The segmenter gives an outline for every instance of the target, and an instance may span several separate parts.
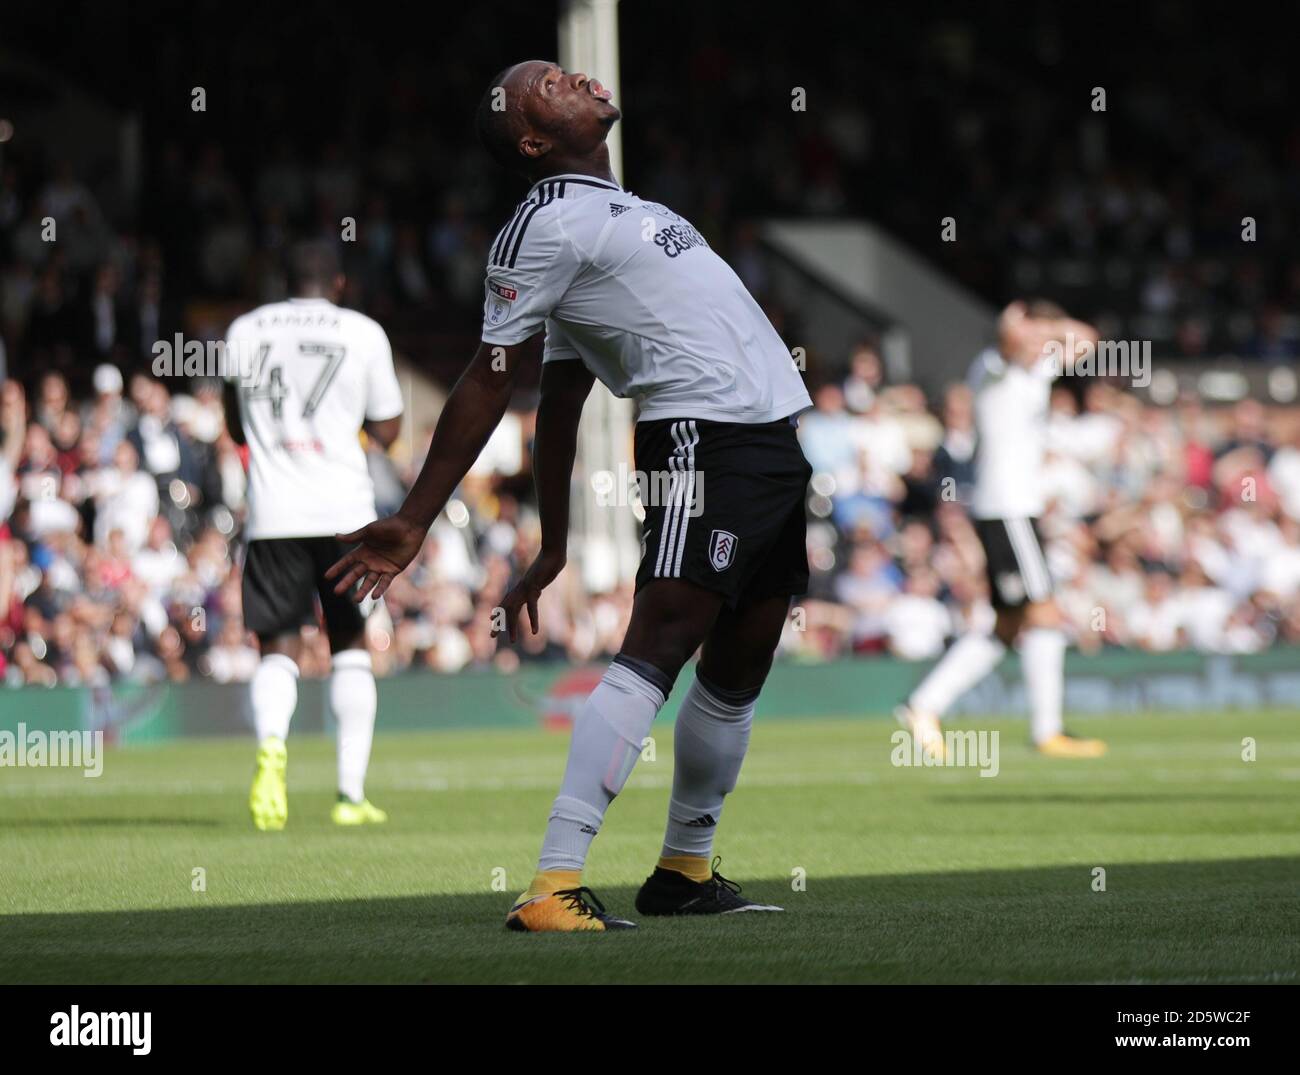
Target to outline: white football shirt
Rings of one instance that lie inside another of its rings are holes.
[[[241,420],[249,448],[249,514],[246,530],[249,539],[326,536],[355,529],[376,519],[373,488],[359,436],[364,421],[384,421],[402,414],[403,402],[393,364],[390,344],[382,328],[369,317],[321,299],[293,299],[261,307],[233,321],[227,336],[227,356],[250,365],[239,389]],[[240,377],[239,369],[231,369],[227,376]]]
[[[517,345],[545,328],[544,362],[579,359],[614,395],[636,401],[640,420],[690,418],[754,424],[778,420],[810,408],[812,403],[787,348],[736,274],[687,221],[660,204],[644,200],[610,182],[579,175],[561,175],[537,183],[493,242],[488,259],[482,339],[488,344]]]
[[[1048,357],[1030,366],[1008,363],[995,348],[988,348],[975,358],[969,379],[974,395],[974,412],[977,435],[975,481],[971,507],[972,516],[979,519],[1015,519],[1039,517],[1045,508],[1043,476],[1051,386],[1055,375]]]

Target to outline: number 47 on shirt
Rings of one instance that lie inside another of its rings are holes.
[[[271,402],[273,418],[282,417],[284,400],[290,395],[289,389],[284,385],[282,365],[277,364],[268,368],[266,361],[271,348],[270,343],[263,343],[259,350],[252,388],[245,389],[245,398],[250,401],[267,399]],[[299,342],[298,349],[303,356],[322,358],[325,363],[318,378],[309,392],[301,416],[308,419],[314,414],[334,378],[346,355],[346,349],[342,345],[305,342]]]

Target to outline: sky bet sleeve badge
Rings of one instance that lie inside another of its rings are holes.
[[[512,304],[519,295],[516,289],[499,283],[494,280],[487,280],[488,293],[487,298],[487,323],[494,326],[502,324],[507,318]]]

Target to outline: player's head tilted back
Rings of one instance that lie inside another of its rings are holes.
[[[321,240],[311,240],[298,243],[291,250],[288,261],[290,293],[294,298],[323,298],[336,303],[341,296],[346,282],[339,255],[331,243]]]
[[[504,622],[493,626],[515,642],[522,608],[536,633],[537,596],[561,574],[567,559],[568,496],[581,415],[595,380],[639,406],[632,451],[637,472],[674,476],[672,494],[648,499],[631,615],[616,659],[576,716],[564,783],[553,804],[534,880],[508,911],[507,926],[526,933],[631,929],[633,923],[608,912],[581,880],[587,852],[679,673],[693,654],[701,653],[697,679],[677,717],[678,766],[661,859],[637,895],[637,910],[654,917],[781,910],[741,896],[739,887],[718,874],[712,848],[724,797],[734,787],[750,736],[754,707],[790,614],[791,598],[808,589],[806,494],[812,470],[800,447],[795,421],[812,404],[790,352],[738,275],[681,215],[622,188],[611,173],[608,133],[620,116],[601,83],[548,62],[530,61],[502,71],[488,88],[476,117],[486,149],[504,166],[530,178],[532,187],[488,249],[481,345],[443,407],[421,472],[398,513],[338,538],[359,544],[328,569],[339,594],[380,596],[423,548],[429,530],[494,433],[530,358],[522,349],[543,335],[536,483],[540,513],[548,520],[538,557],[503,599]],[[663,223],[646,235],[646,216]]]
[[[478,107],[476,123],[480,139],[493,158],[504,167],[533,180],[566,173],[588,171],[594,166],[608,170],[608,150],[604,142],[612,125],[620,118],[620,112],[610,101],[611,92],[585,74],[566,72],[555,62],[530,60],[505,69],[493,79]]]
[[[1065,310],[1047,299],[1014,300],[1000,314],[998,324],[999,350],[1008,360],[1022,364],[1032,363],[1040,358],[1048,341],[1054,338],[1060,325],[1068,319]]]

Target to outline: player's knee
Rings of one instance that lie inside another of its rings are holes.
[[[738,687],[730,684],[724,680],[715,679],[708,670],[701,666],[696,671],[696,677],[700,686],[714,698],[729,708],[725,710],[721,709],[713,715],[719,719],[740,721],[750,719],[752,714],[746,715],[745,710],[752,706],[761,692],[761,683]]]
[[[278,655],[286,657],[296,665],[300,663],[301,639],[300,635],[296,633],[284,633],[273,635],[258,635],[260,651],[263,657],[271,655]]]
[[[763,686],[772,666],[774,654],[770,652],[730,653],[723,656],[710,647],[706,647],[698,665],[698,675],[708,684],[712,684],[728,691],[757,693]]]
[[[337,654],[351,650],[366,650],[364,629],[359,630],[347,629],[342,631],[332,632],[328,635],[329,646],[331,654]]]
[[[994,634],[1005,646],[1011,646],[1020,632],[1025,621],[1023,608],[1004,608],[997,611],[994,628]]]
[[[635,631],[629,630],[620,652],[620,656],[643,663],[655,669],[667,679],[670,689],[684,665],[701,645],[700,632],[694,624],[679,620],[657,623],[652,629]]]
[[[1023,623],[1025,627],[1034,628],[1056,628],[1061,626],[1062,620],[1060,610],[1054,601],[1050,601],[1036,602],[1025,607],[1023,615]]]

